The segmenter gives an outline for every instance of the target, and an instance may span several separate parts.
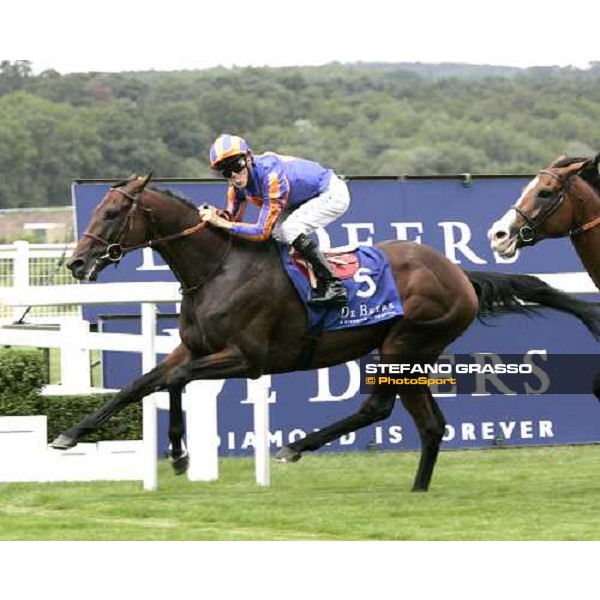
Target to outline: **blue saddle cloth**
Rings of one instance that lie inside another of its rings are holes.
[[[359,262],[359,267],[353,277],[342,280],[348,291],[349,304],[347,308],[314,308],[306,303],[311,296],[312,290],[306,275],[298,267],[290,257],[288,244],[278,244],[282,265],[307,309],[309,330],[318,325],[327,330],[335,330],[363,326],[399,317],[403,314],[401,302],[387,257],[378,248],[367,246],[359,246],[355,252]]]

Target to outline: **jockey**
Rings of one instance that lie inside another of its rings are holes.
[[[331,306],[342,307],[347,305],[347,291],[340,279],[335,275],[318,246],[308,235],[318,228],[326,226],[345,213],[349,205],[350,197],[347,185],[330,169],[325,168],[315,162],[295,157],[278,155],[270,152],[255,156],[244,139],[234,135],[224,134],[219,136],[210,148],[210,166],[230,182],[227,194],[227,212],[230,220],[218,216],[213,208],[200,210],[202,220],[226,229],[232,233],[254,241],[265,241],[270,238],[289,244],[311,265],[318,284],[317,295],[308,302],[314,306]],[[248,201],[259,206],[260,212],[256,223],[244,223],[243,218]]]

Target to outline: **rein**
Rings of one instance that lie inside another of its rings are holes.
[[[120,188],[110,188],[110,191],[117,191],[133,202],[115,238],[115,242],[110,242],[100,237],[85,231],[82,235],[105,245],[106,253],[99,258],[106,259],[118,265],[125,255],[135,250],[142,249],[147,247],[154,248],[159,244],[187,237],[205,228],[208,224],[203,221],[180,232],[157,238],[151,237],[151,239],[140,244],[122,247],[121,240],[127,230],[132,227],[134,213],[138,208],[142,210],[144,215],[148,215],[152,230],[156,232],[156,221],[152,210],[142,205],[140,198],[140,193],[133,195]],[[183,295],[188,294],[198,289],[219,272],[223,267],[231,251],[232,245],[232,236],[229,234],[227,247],[221,260],[211,272],[197,284],[188,288],[181,287],[179,292]]]
[[[188,288],[180,287],[180,292],[182,295],[186,295],[195,291],[205,284],[205,283],[211,279],[222,269],[226,262],[228,258],[232,248],[232,240],[233,236],[230,234],[228,234],[228,238],[227,247],[220,262],[216,266],[208,275],[195,285]],[[201,224],[205,224],[204,222]]]

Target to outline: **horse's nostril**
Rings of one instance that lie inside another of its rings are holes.
[[[495,240],[501,240],[505,238],[507,234],[506,233],[505,231],[496,231],[493,236]]]
[[[68,269],[74,272],[75,271],[83,266],[84,261],[80,259],[76,259],[71,261],[66,264],[67,269]]]

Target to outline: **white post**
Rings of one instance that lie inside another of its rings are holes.
[[[247,380],[248,396],[247,401],[253,402],[255,445],[255,474],[257,485],[270,486],[269,421],[269,407],[271,380],[271,376],[264,376],[256,380]]]
[[[90,326],[88,321],[73,318],[63,321],[60,327],[61,337],[60,359],[61,381],[61,385],[72,390],[88,389],[91,385],[91,376],[90,355],[89,350],[84,348],[86,339],[90,334]]]
[[[187,384],[184,396],[184,406],[186,413],[187,447],[190,455],[190,461],[188,471],[188,480],[193,481],[213,481],[219,478],[218,448],[219,444],[217,418],[217,403],[218,395],[225,384],[225,380],[204,380],[202,381],[194,381]]]
[[[29,242],[23,240],[19,240],[12,243],[15,249],[15,253],[13,263],[13,287],[20,290],[26,290],[29,286]],[[19,319],[26,309],[22,306],[15,306],[13,309],[13,318],[15,321]]]
[[[145,397],[143,401],[143,435],[144,471],[143,484],[144,489],[154,491],[158,488],[157,463],[157,450],[158,432],[156,399],[154,394]],[[155,338],[156,332],[156,308],[155,303],[141,303],[141,331],[144,342],[144,349],[142,353],[142,372],[146,373],[156,366]]]

